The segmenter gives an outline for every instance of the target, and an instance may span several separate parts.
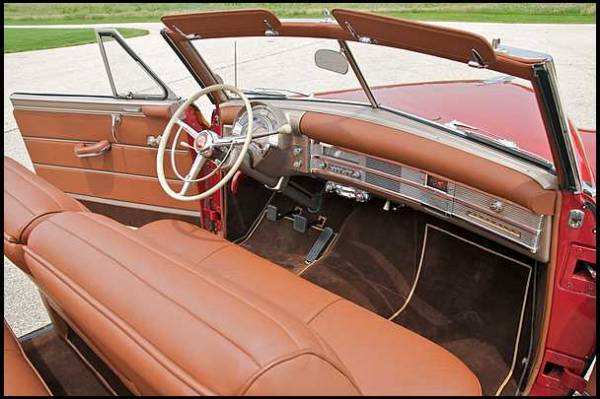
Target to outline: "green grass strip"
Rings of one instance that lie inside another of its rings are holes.
[[[596,3],[590,3],[150,3],[87,3],[48,4],[38,3],[4,3],[4,25],[27,24],[77,24],[100,23],[141,22],[159,22],[161,16],[172,14],[218,10],[231,10],[245,8],[268,8],[281,18],[308,18],[323,17],[323,9],[347,8],[418,20],[520,23],[595,23],[596,15]]]
[[[94,30],[85,28],[81,29],[29,28],[8,28],[4,27],[4,53],[12,53],[26,51],[56,48],[92,43],[96,41]],[[148,34],[148,30],[127,28],[119,28],[118,31],[126,38],[141,36]]]

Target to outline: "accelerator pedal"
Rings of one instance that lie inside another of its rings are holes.
[[[304,259],[305,264],[309,264],[315,261],[321,254],[334,235],[334,230],[330,227],[325,227],[321,232],[319,236]]]

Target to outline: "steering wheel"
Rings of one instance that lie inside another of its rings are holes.
[[[243,161],[252,140],[253,117],[251,104],[243,92],[233,86],[225,84],[217,84],[205,88],[199,91],[186,100],[174,113],[165,128],[160,140],[157,156],[157,175],[162,188],[172,198],[183,201],[193,201],[205,199],[224,186],[236,173]],[[198,132],[182,120],[180,117],[190,105],[200,97],[216,91],[228,90],[236,94],[243,101],[248,118],[247,129],[245,136],[238,136],[234,138],[222,138],[209,129]],[[194,139],[192,147],[183,141],[181,144],[196,151],[196,156],[190,169],[186,175],[182,176],[177,169],[175,163],[175,151],[181,131],[184,131]],[[208,189],[196,195],[185,195],[193,183],[205,180],[212,176],[224,165],[234,146],[241,144],[241,148],[235,160],[227,173],[214,185]],[[172,130],[175,125],[179,126],[171,148],[171,165],[178,179],[184,182],[180,192],[174,191],[169,185],[165,176],[164,167],[164,157]],[[197,179],[198,175],[208,159],[212,156],[214,148],[229,146],[225,156],[221,161],[215,161],[217,167],[207,175]]]

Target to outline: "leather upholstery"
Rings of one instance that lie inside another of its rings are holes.
[[[4,396],[50,396],[49,391],[40,377],[24,355],[18,342],[5,320],[4,322],[4,357],[3,370],[4,385],[3,392]]]
[[[4,156],[4,251],[6,256],[27,272],[23,259],[23,247],[32,228],[44,218],[51,214],[64,211],[88,211],[84,206],[10,158]]]
[[[45,219],[31,233],[24,257],[35,279],[42,290],[85,336],[123,379],[133,392],[144,394],[215,394],[290,395],[313,394],[347,395],[366,394],[422,394],[479,395],[481,391],[477,378],[455,357],[440,347],[413,333],[314,285],[239,247],[183,222],[159,221],[134,231],[107,218],[89,213],[61,213]]]

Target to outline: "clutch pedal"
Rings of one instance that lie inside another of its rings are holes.
[[[321,232],[319,236],[304,259],[305,264],[309,264],[315,261],[319,257],[330,241],[334,234],[333,228],[329,227],[325,227]]]
[[[289,215],[298,213],[300,211],[296,208],[292,209],[285,212],[281,212],[277,206],[270,204],[266,206],[266,216],[267,220],[274,222],[275,222]]]
[[[306,217],[298,213],[293,215],[293,227],[294,231],[301,233],[305,233],[308,227],[308,221]]]

